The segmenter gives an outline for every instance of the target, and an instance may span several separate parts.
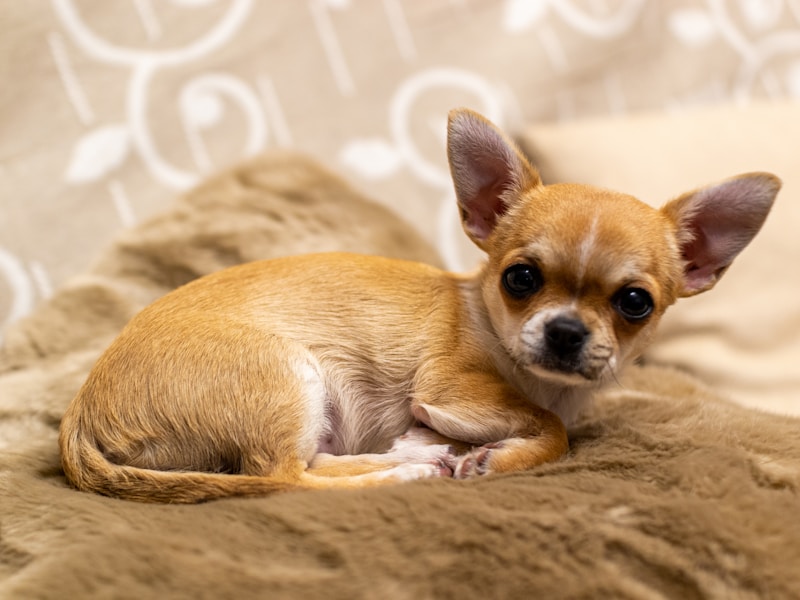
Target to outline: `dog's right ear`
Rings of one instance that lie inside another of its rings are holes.
[[[684,297],[694,295],[712,288],[738,255],[751,241],[761,228],[781,187],[781,180],[770,173],[758,172],[743,174],[687,193],[668,203],[660,210],[675,223],[685,265],[683,288],[679,294]]]
[[[490,122],[479,114],[467,109],[455,109],[448,114],[448,129],[447,152],[463,227],[468,236],[481,248],[485,249],[485,241],[491,235],[497,221],[522,194],[528,188],[540,185],[541,181],[538,174],[514,143]]]

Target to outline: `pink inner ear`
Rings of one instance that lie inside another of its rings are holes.
[[[490,123],[478,115],[466,110],[459,110],[451,112],[448,130],[448,154],[453,181],[464,227],[467,232],[479,245],[491,235],[499,217],[509,211],[507,203],[515,193],[520,193],[525,187],[538,183],[538,175],[509,140]]]
[[[683,257],[687,261],[686,272],[686,285],[688,289],[699,291],[711,283],[728,267],[739,252],[748,243],[749,239],[737,240],[727,236],[730,232],[714,226],[704,227],[702,223],[695,222],[692,231],[695,237],[683,247]]]
[[[493,230],[499,217],[505,214],[508,210],[508,206],[501,198],[508,184],[500,181],[494,181],[479,189],[476,193],[470,208],[460,205],[464,226],[471,235],[482,240],[487,238]]]
[[[746,247],[760,229],[769,211],[779,187],[778,179],[765,174],[753,174],[732,179],[717,185],[704,188],[677,201],[679,222],[690,238],[682,247],[683,256],[687,263],[685,279],[685,292],[692,294],[710,288],[741,251]]]

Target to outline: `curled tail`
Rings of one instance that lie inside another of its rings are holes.
[[[82,432],[79,424],[74,422],[66,426],[62,424],[59,438],[62,465],[68,481],[79,490],[93,492],[108,496],[144,502],[173,503],[197,503],[220,498],[240,496],[262,496],[281,491],[287,491],[298,487],[297,483],[269,477],[178,471],[161,471],[115,464],[106,458],[91,437]]]

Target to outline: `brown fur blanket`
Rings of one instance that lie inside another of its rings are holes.
[[[67,487],[60,469],[56,442],[59,417],[99,353],[130,316],[160,294],[199,275],[241,261],[301,251],[345,249],[436,261],[434,254],[411,229],[302,158],[279,156],[257,161],[214,179],[180,200],[167,214],[126,234],[101,257],[89,274],[74,281],[7,334],[0,362],[0,596],[11,598],[519,598],[591,597],[626,598],[786,598],[800,594],[800,421],[728,405],[692,378],[664,368],[638,367],[600,396],[594,409],[571,433],[571,451],[563,460],[527,472],[468,481],[436,480],[375,489],[289,493],[257,499],[231,499],[193,506],[143,505],[78,492]]]

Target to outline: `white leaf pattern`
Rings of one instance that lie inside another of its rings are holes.
[[[384,140],[377,138],[353,140],[343,148],[340,154],[340,161],[346,166],[365,178],[374,179],[381,179],[387,177],[397,171],[401,165],[402,158],[396,148]]]
[[[787,74],[787,88],[792,97],[800,100],[800,60],[794,62],[788,69]]]
[[[206,5],[212,4],[217,0],[171,0],[172,3],[179,6],[190,7],[192,8],[205,6]]]
[[[335,10],[344,10],[350,8],[350,0],[325,0],[324,2],[326,6],[330,9]]]
[[[208,128],[218,123],[222,117],[224,110],[222,102],[218,96],[210,93],[196,93],[198,94],[188,95],[182,98],[183,110],[196,126],[203,128]]]
[[[66,172],[65,178],[68,183],[84,183],[97,180],[118,167],[127,157],[130,146],[130,136],[128,128],[124,125],[109,125],[91,131],[79,139],[73,150],[70,162]]]
[[[35,299],[34,288],[21,260],[16,256],[3,248],[0,248],[0,280],[4,280],[11,288],[9,312],[5,318],[0,313],[0,326],[10,323],[24,316],[33,308]]]
[[[503,19],[503,27],[507,32],[516,33],[530,29],[536,23],[542,18],[546,11],[547,7],[547,3],[541,0],[507,0],[504,8]]]
[[[780,18],[784,3],[780,0],[739,0],[740,9],[752,29],[759,32],[767,30],[775,26]]]
[[[703,46],[712,40],[716,31],[716,27],[710,16],[706,11],[699,9],[684,9],[675,11],[668,17],[668,26],[673,35],[681,41],[684,45],[695,47]]]

